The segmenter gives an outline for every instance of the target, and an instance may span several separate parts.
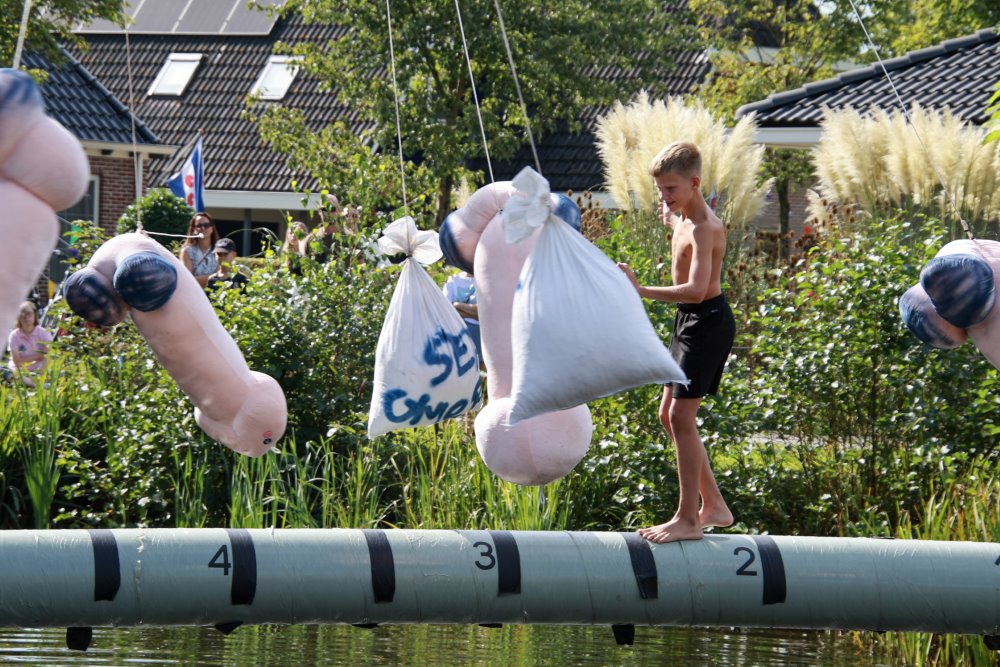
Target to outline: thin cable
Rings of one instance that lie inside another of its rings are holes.
[[[23,12],[20,26],[12,66],[15,70],[19,69],[23,47],[26,37],[27,28],[32,0],[25,0],[23,7]]]
[[[146,235],[150,235],[181,238],[190,239],[192,238],[201,239],[205,237],[204,233],[199,233],[191,235],[183,234],[178,234],[159,232],[155,232],[143,230],[139,229],[140,232]]]
[[[531,129],[527,108],[523,97],[514,62],[499,3],[499,0],[494,0],[494,2],[509,63],[521,107],[525,120],[525,124],[536,167],[537,173],[542,174],[542,171]]]
[[[131,125],[131,135],[134,179],[135,181],[137,233],[145,233],[142,221],[142,206],[138,204],[142,194],[141,167],[137,144],[136,117],[135,119],[134,102],[133,73],[128,25],[123,26],[125,38],[129,103],[129,114]],[[125,0],[123,0],[122,7],[127,22],[127,6]]]
[[[456,13],[462,41],[463,49],[468,69],[471,86],[483,143],[484,152],[491,183],[495,182],[484,125],[473,72],[460,9],[458,0],[455,0]]]
[[[409,214],[407,201],[405,175],[405,166],[403,154],[402,143],[400,115],[399,98],[397,85],[392,28],[391,13],[389,0],[386,0],[386,7],[389,38],[391,70],[395,105],[396,124],[398,149],[401,173],[402,192],[404,211],[407,215]]]
[[[891,89],[900,107],[902,113],[907,123],[911,128],[919,143],[931,168],[942,187],[946,198],[952,206],[959,219],[960,223],[970,240],[976,240],[970,227],[962,215],[961,211],[941,173],[937,168],[927,147],[912,121],[904,102],[896,87],[868,30],[854,0],[849,0],[855,15],[860,24],[869,45],[872,49]]]

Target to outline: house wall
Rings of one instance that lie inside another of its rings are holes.
[[[790,209],[789,216],[789,228],[794,238],[803,234],[805,220],[808,216],[808,207],[807,188],[791,191],[789,198]],[[759,230],[769,232],[777,232],[780,228],[780,215],[779,204],[776,194],[772,192],[766,197],[765,206],[759,214],[753,219],[751,224]]]
[[[777,258],[787,252],[796,255],[805,247],[803,237],[805,229],[805,222],[808,217],[808,189],[804,188],[789,192],[789,235],[784,239],[779,238],[780,216],[779,203],[773,191],[767,196],[763,210],[750,222],[754,233],[753,237],[756,250]]]
[[[92,174],[99,177],[98,200],[98,222],[103,229],[111,234],[115,233],[118,219],[129,205],[137,198],[133,160],[128,158],[91,156],[89,160]],[[143,168],[144,178],[147,170]],[[143,183],[143,192],[147,184]]]

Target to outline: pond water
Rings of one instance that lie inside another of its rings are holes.
[[[610,628],[567,626],[507,626],[498,629],[473,626],[384,626],[366,630],[349,626],[272,626],[240,627],[227,637],[213,628],[95,628],[90,648],[85,652],[68,650],[64,629],[0,629],[0,662],[44,666],[112,665],[271,666],[444,665],[455,667],[470,665],[565,666],[605,666],[668,665],[672,667],[731,665],[742,667],[788,666],[869,667],[888,665],[858,648],[846,634],[758,630],[723,630],[638,627],[632,645],[618,646]]]

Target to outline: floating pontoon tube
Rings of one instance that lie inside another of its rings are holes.
[[[123,529],[109,530],[0,531],[0,625],[22,627],[214,625],[231,628],[241,624],[509,623],[698,626],[887,630],[1000,635],[1000,544],[847,538],[713,535],[697,542],[652,545],[634,533],[312,529],[260,530],[224,529]]]

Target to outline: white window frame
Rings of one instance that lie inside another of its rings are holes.
[[[75,202],[72,206],[58,212],[59,217],[69,223],[77,219],[89,219],[87,218],[74,218],[70,219],[71,211],[79,205],[88,195],[92,195],[92,215],[91,222],[98,223],[100,219],[100,212],[99,208],[101,191],[100,190],[101,181],[99,175],[95,174],[90,174],[88,181],[88,186],[84,194],[79,201]]]
[[[283,99],[294,81],[300,68],[299,64],[302,60],[301,56],[271,55],[253,86],[250,93],[251,96],[256,96],[260,99],[274,101]],[[264,83],[272,73],[284,71],[287,79],[272,90],[264,87]]]
[[[168,55],[167,59],[149,88],[148,96],[158,95],[167,96],[182,96],[203,59],[203,53],[179,53],[175,52]],[[167,82],[175,78],[171,87]],[[183,77],[183,82],[179,80]]]
[[[99,175],[93,174],[89,178],[87,190],[83,198],[70,207],[58,212],[59,226],[59,240],[54,248],[47,267],[48,278],[56,282],[61,282],[65,277],[69,264],[66,251],[68,243],[64,232],[70,231],[72,223],[78,220],[88,219],[99,225],[100,216],[101,179]],[[73,215],[73,209],[77,208],[87,195],[91,196],[91,209],[89,217],[80,217]]]

